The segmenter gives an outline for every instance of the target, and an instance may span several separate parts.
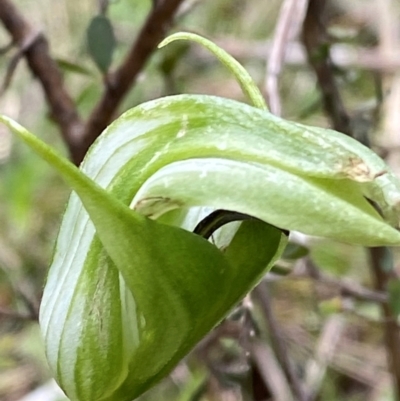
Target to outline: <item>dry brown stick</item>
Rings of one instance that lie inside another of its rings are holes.
[[[329,52],[330,45],[328,36],[325,27],[325,22],[321,19],[328,0],[310,0],[307,12],[303,26],[303,41],[307,52],[309,63],[314,69],[323,98],[323,102],[326,113],[331,117],[333,127],[337,130],[349,135],[351,134],[350,118],[346,111],[337,87],[332,69],[332,64]]]
[[[327,43],[325,30],[321,19],[327,0],[310,0],[309,6],[304,24],[303,33],[303,38],[308,55],[310,64],[316,73],[319,86],[323,95],[326,113],[330,118],[335,129],[354,137],[349,116],[344,108],[342,100],[333,75],[331,63],[329,57],[329,47]],[[386,351],[390,370],[393,376],[396,399],[400,399],[400,357],[400,331],[395,321],[395,317],[392,313],[388,304],[383,302],[382,307],[385,323],[384,327]],[[388,272],[385,268],[385,255],[388,250],[383,247],[369,249],[371,261],[371,267],[374,278],[376,291],[386,292],[388,282],[392,277],[393,272]]]
[[[71,98],[65,89],[63,83],[62,75],[56,63],[49,55],[48,43],[44,36],[38,33],[19,12],[10,0],[0,0],[0,19],[16,45],[25,50],[25,55],[29,68],[38,79],[41,84],[51,111],[51,115],[60,128],[65,142],[68,146],[71,157],[75,160],[75,155],[78,155],[79,140],[82,129],[82,124],[74,104]],[[29,46],[25,45],[34,37],[36,38]]]
[[[316,345],[314,358],[307,363],[305,367],[305,379],[306,387],[309,393],[309,397],[308,401],[313,401],[317,399],[322,384],[328,367],[330,365],[340,339],[345,327],[345,321],[342,315],[333,315],[328,318],[322,329]]]
[[[358,283],[349,280],[336,278],[321,271],[308,259],[306,273],[294,274],[289,277],[309,277],[316,281],[338,288],[343,296],[349,296],[361,301],[374,302],[381,304],[388,304],[388,296],[386,292],[374,290],[364,287]]]
[[[351,297],[361,301],[374,302],[381,304],[388,304],[388,296],[386,292],[380,291],[375,291],[364,287],[354,282],[342,280],[331,277],[327,275],[323,275],[323,276],[316,280],[338,287],[344,296],[351,296]]]
[[[382,310],[385,321],[384,328],[384,332],[387,355],[388,362],[391,373],[392,372],[395,388],[396,399],[400,399],[400,330],[397,323],[397,318],[393,314],[390,308],[389,304],[382,304]],[[384,267],[387,256],[388,249],[381,247],[377,248],[371,248],[370,253],[372,272],[374,276],[375,288],[379,291],[387,291],[387,285],[393,274]]]
[[[300,26],[302,23],[302,18],[304,14],[304,8],[306,7],[308,0],[285,0],[283,3],[275,30],[270,51],[268,55],[265,82],[265,92],[271,112],[276,115],[281,115],[281,104],[278,85],[278,80],[282,67],[284,61],[288,43],[297,33],[293,31],[295,26]]]
[[[178,9],[184,0],[164,0],[157,5],[148,16],[136,40],[122,64],[114,73],[110,74],[107,80],[107,85],[101,99],[92,112],[86,125],[81,142],[80,153],[82,159],[88,148],[104,129],[111,121],[120,103],[135,82],[139,74],[142,70],[157,46],[165,36]]]
[[[380,304],[384,304],[388,303],[388,296],[386,292],[382,292],[365,287],[356,282],[349,280],[337,278],[321,272],[319,269],[315,268],[318,273],[298,272],[300,273],[295,272],[285,276],[280,276],[272,274],[267,275],[266,281],[271,282],[278,280],[297,280],[312,279],[317,283],[326,284],[334,288],[336,288],[340,291],[340,295],[353,298],[360,301],[368,302],[372,302]]]
[[[296,401],[307,401],[308,398],[305,392],[301,382],[298,377],[291,360],[288,354],[286,344],[284,344],[281,330],[275,318],[270,297],[268,291],[265,287],[265,283],[262,283],[254,289],[253,293],[256,297],[259,303],[267,322],[271,336],[271,340],[278,359],[287,378],[292,391],[295,397]]]
[[[270,346],[266,343],[256,339],[253,339],[250,344],[249,347],[252,359],[257,366],[259,372],[263,380],[272,394],[274,400],[278,400],[293,401],[292,393],[282,369],[275,356]]]
[[[283,274],[278,274],[274,273],[275,268],[268,273],[265,279],[266,281],[271,282],[283,279],[288,280],[311,279],[318,283],[327,284],[332,287],[336,287],[340,291],[340,295],[350,297],[360,301],[380,303],[381,304],[388,303],[388,293],[377,291],[363,286],[356,282],[345,278],[341,279],[322,272],[312,264],[311,260],[305,259],[306,269],[293,269],[290,262],[279,261],[276,265]],[[303,265],[302,261],[298,261],[298,267],[300,262]]]
[[[40,39],[41,33],[36,31],[36,35],[29,36],[29,40],[24,43],[18,50],[16,54],[14,54],[11,60],[8,64],[7,69],[3,83],[0,89],[0,97],[6,91],[10,84],[12,80],[14,74],[19,63],[24,56],[26,51],[33,45],[35,41]]]

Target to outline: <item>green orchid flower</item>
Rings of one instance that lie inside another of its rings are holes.
[[[287,241],[286,229],[369,246],[400,245],[399,219],[400,182],[381,159],[358,142],[335,131],[306,126],[276,117],[267,111],[263,98],[246,71],[232,58],[212,43],[196,35],[180,33],[170,36],[163,44],[180,39],[190,39],[205,45],[233,72],[254,106],[218,97],[194,95],[172,96],[148,102],[129,110],[108,127],[92,146],[79,170],[17,123],[3,116],[0,120],[63,176],[73,190],[61,226],[41,305],[40,322],[50,367],[60,386],[72,401],[128,401],[140,395],[168,373],[232,308],[263,276],[281,254]],[[216,228],[231,220],[245,220],[222,227],[215,235],[213,243],[206,240]]]

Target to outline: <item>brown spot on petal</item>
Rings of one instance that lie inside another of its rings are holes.
[[[340,167],[341,172],[343,173],[345,177],[358,182],[369,182],[374,180],[376,174],[372,174],[370,169],[363,160],[357,157],[351,157],[345,162]]]

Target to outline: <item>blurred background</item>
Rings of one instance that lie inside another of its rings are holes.
[[[400,307],[399,255],[395,251],[381,248],[370,250],[355,246],[294,234],[284,257],[265,278],[262,284],[165,379],[140,398],[144,400],[224,400],[327,401],[348,400],[387,401],[398,400],[400,395],[400,342],[398,322]],[[291,120],[323,127],[332,127],[356,138],[374,149],[396,172],[400,172],[400,4],[393,0],[199,0],[182,1],[170,31],[186,30],[201,34],[213,40],[243,63],[268,99],[273,112]],[[0,401],[61,401],[65,399],[51,380],[45,360],[37,320],[38,307],[57,232],[69,191],[58,175],[0,126]],[[103,94],[108,72],[116,69],[124,60],[147,17],[162,0],[59,1],[43,0],[11,0],[18,11],[34,30],[38,30],[48,39],[50,52],[64,78],[64,85],[83,120],[88,118]],[[203,93],[244,100],[240,87],[215,58],[197,45],[180,42],[154,53],[115,112],[115,117],[127,109],[147,100],[175,93]],[[0,24],[0,112],[15,119],[68,156],[68,150],[40,85],[25,61],[23,44],[13,44],[3,19]],[[89,27],[99,13],[111,23],[113,35],[105,28],[92,34]],[[0,17],[6,2],[0,2]],[[109,44],[97,48],[96,41]]]

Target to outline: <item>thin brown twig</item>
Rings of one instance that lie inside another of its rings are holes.
[[[271,348],[268,344],[257,339],[253,339],[250,344],[249,347],[252,359],[256,365],[261,376],[268,388],[271,392],[274,400],[278,400],[293,401],[293,396],[290,387],[282,370]]]
[[[328,367],[330,365],[340,339],[345,327],[345,321],[342,315],[333,315],[327,320],[322,329],[315,348],[315,354],[312,360],[308,362],[305,368],[305,379],[306,387],[309,392],[309,397],[308,401],[313,401],[317,399],[324,378]]]
[[[271,112],[276,115],[281,115],[281,104],[278,85],[278,79],[282,68],[286,53],[288,42],[298,33],[293,30],[293,26],[300,26],[302,23],[301,19],[304,15],[304,11],[308,0],[285,0],[281,8],[267,61],[267,65],[265,83],[265,92]]]
[[[397,321],[390,308],[389,304],[382,304],[382,311],[385,319],[384,332],[387,355],[389,366],[392,373],[395,386],[396,399],[400,399],[400,360],[398,357],[400,354],[400,330]],[[393,271],[389,273],[385,267],[385,259],[387,259],[387,253],[389,250],[383,247],[379,247],[375,248],[371,248],[370,253],[372,272],[374,276],[375,288],[379,291],[386,291],[388,282],[393,276]]]
[[[6,91],[9,86],[11,82],[19,61],[21,61],[24,56],[24,54],[28,49],[30,47],[34,44],[34,42],[40,38],[40,32],[36,32],[36,34],[29,37],[27,41],[20,46],[16,54],[12,58],[8,65],[3,83],[0,88],[0,96]]]
[[[310,0],[307,12],[303,26],[303,42],[307,52],[309,63],[315,72],[320,89],[322,94],[324,107],[326,112],[331,118],[334,129],[338,130],[345,134],[350,135],[351,133],[350,118],[346,111],[337,86],[333,72],[330,54],[330,42],[325,27],[325,21],[323,21],[323,13],[328,0]]]
[[[298,280],[311,279],[318,283],[328,285],[331,289],[336,288],[340,291],[340,295],[344,297],[350,297],[357,300],[367,302],[372,302],[380,304],[388,304],[389,297],[387,292],[374,290],[365,287],[356,282],[350,280],[337,278],[322,272],[317,268],[308,260],[307,263],[307,271],[294,272],[284,276],[280,276],[272,274],[268,274],[264,280],[268,282],[274,281],[282,279],[289,280]],[[349,312],[363,319],[368,319],[367,317],[356,313],[352,307],[346,306],[343,304],[341,311]],[[371,322],[380,323],[387,321],[387,319],[378,320],[371,320]],[[388,320],[395,321],[397,324],[397,318],[392,318]]]
[[[343,296],[350,296],[358,300],[370,302],[375,302],[381,304],[388,304],[388,296],[386,292],[374,290],[364,287],[358,283],[349,280],[336,278],[320,271],[319,269],[314,266],[309,259],[307,262],[307,272],[305,273],[295,274],[294,277],[309,277],[319,282],[338,288]]]
[[[41,84],[51,111],[51,115],[60,128],[65,142],[68,147],[71,156],[75,161],[75,156],[78,152],[79,144],[79,139],[82,129],[82,123],[79,117],[73,101],[64,87],[62,75],[55,61],[50,57],[47,41],[43,35],[38,36],[37,31],[21,15],[13,3],[9,0],[0,0],[0,19],[4,26],[11,36],[15,44],[22,48],[34,38],[36,39],[26,48],[24,52],[29,68],[38,79]]]
[[[287,378],[294,396],[297,401],[307,401],[307,396],[301,382],[298,377],[287,351],[287,348],[283,341],[283,336],[280,328],[275,318],[272,307],[272,303],[268,291],[265,287],[265,283],[262,283],[256,287],[253,293],[256,297],[259,303],[268,324],[269,330],[271,334],[271,340],[278,359]]]

